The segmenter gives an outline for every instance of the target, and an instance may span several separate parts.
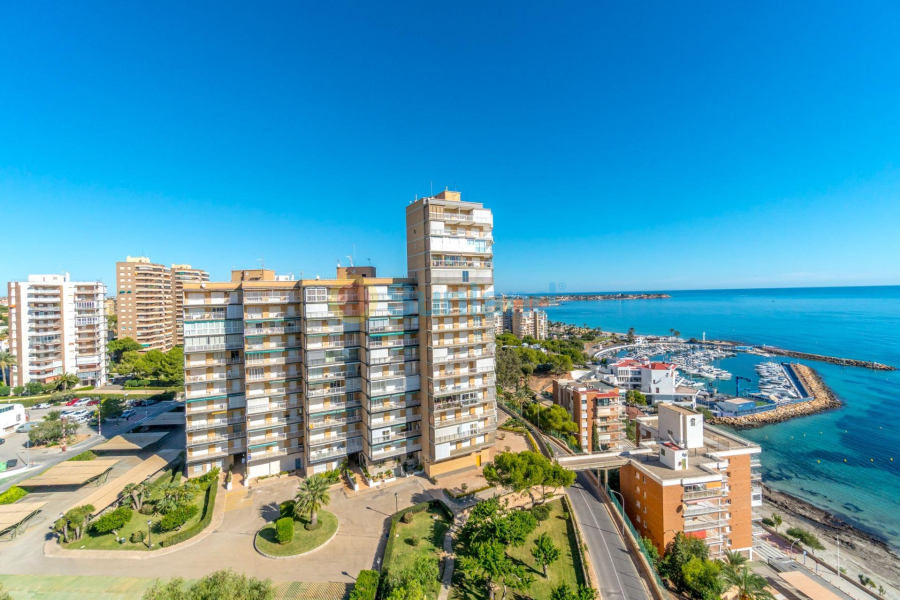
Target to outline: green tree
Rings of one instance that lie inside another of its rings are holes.
[[[497,350],[496,357],[496,375],[497,381],[502,387],[511,389],[518,388],[520,382],[523,374],[522,370],[523,364],[520,355],[512,349],[502,347]]]
[[[100,408],[100,417],[105,420],[106,419],[118,418],[124,412],[125,408],[124,399],[113,397],[101,401]]]
[[[138,483],[132,483],[125,486],[121,492],[121,496],[127,499],[135,510],[140,511],[144,504],[146,494],[149,492],[146,484],[142,482]]]
[[[694,556],[682,566],[683,581],[687,592],[696,600],[720,600],[722,594],[725,590],[725,585],[722,578],[722,563]]]
[[[74,387],[77,386],[80,381],[77,375],[72,373],[64,373],[57,378],[53,383],[56,390],[65,391]]]
[[[18,396],[22,395],[25,391],[25,387],[20,385],[18,386],[14,386],[11,391],[13,395]]]
[[[824,547],[814,534],[800,527],[792,527],[786,530],[787,535],[800,541],[804,545],[813,550],[824,550]]]
[[[591,448],[592,452],[600,452],[599,430],[596,422],[593,422],[591,432]]]
[[[166,582],[156,581],[153,586],[144,593],[143,600],[275,600],[275,591],[270,580],[259,580],[255,578],[249,578],[242,574],[238,574],[229,569],[212,573],[190,585],[180,578],[175,578]]]
[[[6,375],[6,371],[12,367],[17,365],[17,361],[15,355],[8,351],[0,351],[0,378],[5,384],[9,384],[10,380]]]
[[[664,557],[659,564],[660,574],[670,580],[678,592],[683,593],[687,590],[683,568],[691,559],[696,558],[707,560],[709,555],[709,548],[703,540],[679,532],[671,542],[667,545]]]
[[[460,571],[469,579],[479,582],[487,588],[489,600],[494,600],[497,586],[502,587],[504,598],[508,588],[526,591],[532,584],[533,578],[525,569],[523,565],[516,565],[507,554],[505,546],[497,540],[482,542],[477,542],[466,548],[459,561]]]
[[[625,396],[626,402],[642,406],[647,406],[648,403],[646,397],[643,393],[638,390],[628,390]]]
[[[550,600],[594,600],[597,596],[597,590],[585,585],[579,585],[577,589],[573,589],[567,583],[562,583],[551,591]]]
[[[30,382],[26,383],[24,389],[27,395],[38,395],[43,393],[44,389],[43,385],[39,382],[35,381]]]
[[[542,567],[544,577],[548,578],[548,566],[558,560],[561,554],[560,550],[553,542],[552,538],[544,531],[534,542],[534,546],[531,551],[536,563]]]
[[[522,342],[517,337],[510,333],[504,333],[496,337],[496,341],[499,345],[504,346],[521,346]]]
[[[764,577],[750,571],[749,566],[745,564],[738,568],[725,568],[722,572],[722,580],[727,590],[733,590],[737,595],[737,600],[774,600],[774,596],[767,590],[768,583]]]
[[[533,506],[536,500],[531,490],[545,479],[545,472],[550,466],[549,460],[535,452],[526,451],[521,453],[503,452],[495,456],[493,463],[485,466],[483,470],[483,474],[488,483],[495,485],[499,484],[510,491],[529,494]]]
[[[506,511],[507,502],[501,503],[497,497],[476,504],[472,509],[469,518],[460,533],[460,538],[466,546],[480,542],[493,541],[498,541],[505,546],[520,547],[524,544],[528,537],[537,527],[537,520],[530,511]]]
[[[735,552],[727,549],[725,551],[725,558],[724,563],[727,568],[738,569],[748,562],[748,558],[739,552]]]
[[[390,598],[421,600],[427,592],[434,590],[437,586],[439,579],[439,564],[435,555],[418,555],[411,564],[396,574],[392,572],[387,572],[387,584],[391,592]]]
[[[632,327],[628,329],[627,335],[627,339],[628,343],[633,344],[635,340],[635,329],[636,328]]]
[[[297,492],[295,496],[295,502],[294,509],[296,518],[306,512],[310,513],[310,525],[314,527],[317,523],[317,512],[323,506],[327,506],[330,502],[330,495],[328,491],[329,484],[323,476],[319,475],[314,475],[303,480],[300,484]]]
[[[143,346],[130,337],[126,337],[110,341],[107,345],[107,350],[112,361],[116,363],[121,362],[124,352],[135,352],[141,350]]]

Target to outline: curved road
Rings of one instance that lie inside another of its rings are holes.
[[[597,576],[601,600],[652,600],[625,545],[620,532],[605,506],[597,496],[593,486],[585,473],[579,471],[575,483],[568,488],[568,495],[572,502],[574,513],[586,541],[592,565]]]

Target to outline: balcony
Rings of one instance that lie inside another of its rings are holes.
[[[361,407],[361,401],[357,399],[353,399],[341,402],[332,402],[326,405],[327,404],[318,405],[310,404],[307,411],[311,414],[319,413],[327,411],[338,411],[352,408]]]
[[[357,415],[337,418],[330,418],[314,420],[310,420],[308,427],[312,430],[337,426],[358,422],[362,421],[362,416],[358,414]]]
[[[483,225],[488,225],[492,224],[492,217],[479,217],[469,213],[459,213],[439,211],[429,211],[429,220],[435,220],[447,222],[459,222]]]
[[[221,419],[198,422],[192,422],[186,425],[186,431],[206,430],[221,427],[225,427],[232,424],[244,423],[246,419],[244,416],[239,416],[226,419]]]
[[[392,445],[384,447],[370,449],[369,456],[374,461],[376,461],[421,450],[421,443],[418,441],[411,440],[401,446]]]
[[[243,448],[229,448],[227,449],[220,449],[215,451],[203,453],[188,453],[187,460],[188,463],[202,461],[217,458],[225,457],[231,454],[243,451]]]
[[[489,420],[488,425],[496,425],[496,418],[497,414],[495,410],[491,409],[479,413],[469,414],[465,414],[461,416],[440,420],[436,419],[434,425],[435,429],[447,426],[453,426],[476,421]]]
[[[463,384],[461,383],[449,385],[431,385],[431,393],[436,397],[460,392],[473,391],[495,385],[495,378],[491,376],[489,377],[484,377],[481,382],[477,382],[473,384],[467,383]]]
[[[199,375],[190,375],[185,378],[185,381],[188,383],[207,382],[221,380],[226,380],[226,373],[221,372],[219,373],[211,373]]]
[[[255,446],[281,441],[287,439],[287,435],[283,433],[277,433],[268,435],[253,437],[248,437],[247,444],[251,449]]]
[[[378,358],[368,357],[367,362],[370,366],[401,363],[406,362],[410,362],[419,360],[419,356],[418,353],[412,353],[408,354],[402,353],[396,353],[385,357],[376,357]]]
[[[184,321],[198,321],[221,320],[226,320],[226,314],[225,310],[220,312],[204,312],[200,313],[196,312],[184,314]]]
[[[450,273],[444,273],[440,271],[432,271],[430,275],[430,283],[463,284],[474,284],[487,285],[493,283],[493,276],[479,276]]]
[[[721,497],[723,494],[723,488],[706,488],[708,489],[685,490],[682,497],[684,501],[689,501],[707,499]]]
[[[433,378],[437,379],[449,377],[467,376],[479,374],[492,373],[495,371],[493,365],[488,367],[481,367],[461,369],[446,369],[442,372],[437,368],[433,370]]]
[[[373,416],[367,416],[366,423],[370,429],[375,429],[395,427],[418,422],[422,420],[422,415],[418,413],[410,414],[403,413],[388,419],[389,415],[382,412],[377,413]]]
[[[200,438],[191,437],[186,444],[187,447],[195,446],[234,439],[242,438],[246,435],[242,432],[236,433],[217,434]]]
[[[287,455],[289,453],[287,448],[278,448],[274,450],[248,452],[248,462],[257,462]]]
[[[685,520],[683,529],[684,533],[708,530],[717,530],[729,524],[725,519],[712,518],[708,518],[706,519],[697,519]]]
[[[186,298],[183,303],[184,306],[195,306],[218,305],[226,305],[230,303],[230,298],[227,297],[223,298],[203,297],[205,298]],[[142,290],[143,293],[149,293],[156,290]]]
[[[699,503],[695,504],[686,504],[684,507],[684,517],[695,517],[705,515],[727,512],[728,508],[719,504],[703,503]]]
[[[365,346],[367,349],[388,348],[392,347],[415,346],[419,345],[419,337],[410,337],[390,336],[392,337],[366,338]]]
[[[307,338],[306,349],[308,350],[321,349],[333,349],[356,347],[360,345],[358,336],[348,336],[348,338],[343,340],[330,340],[313,338],[313,341]]]
[[[381,412],[419,406],[422,404],[416,396],[414,399],[410,400],[398,401],[385,403],[381,403],[376,400],[370,400],[368,408],[369,412]]]
[[[275,401],[271,401],[267,404],[263,405],[253,405],[247,406],[246,410],[247,414],[262,414],[270,412],[282,411],[287,410],[288,406],[286,402]]]
[[[245,291],[243,301],[244,305],[255,304],[297,303],[300,302],[300,297],[289,293],[283,294],[276,293],[264,294]]]
[[[225,343],[224,343],[184,346],[184,353],[205,352],[210,352],[223,351],[227,349],[239,349],[243,348],[243,342],[229,342]],[[156,337],[165,337],[164,335],[162,336],[153,336]]]
[[[464,260],[442,259],[432,259],[431,264],[432,267],[442,268],[446,267],[453,268],[481,268],[492,269],[492,260]]]
[[[326,450],[315,452],[310,452],[310,462],[318,462],[334,458],[346,456],[351,452],[348,448],[338,448],[330,450]]]
[[[360,377],[360,370],[358,369],[345,369],[323,373],[314,373],[311,368],[310,371],[307,375],[306,379],[309,383],[357,377]]]
[[[357,430],[350,430],[352,431],[336,432],[329,435],[319,436],[312,438],[308,436],[306,438],[307,445],[312,446],[319,446],[345,440],[349,438],[361,436],[361,431]]]
[[[464,431],[460,431],[435,437],[433,441],[436,443],[442,443],[477,437],[493,431],[495,429],[491,427],[496,425],[495,419],[494,422],[483,428],[472,428]]]
[[[196,406],[188,405],[185,412],[189,415],[213,412],[221,411],[223,412],[228,410],[228,403],[216,403],[210,405]]]
[[[431,399],[432,407],[432,411],[438,411],[459,408],[467,408],[494,401],[493,395],[482,395],[477,392],[468,392],[470,393],[455,395],[457,396],[444,397],[439,400],[434,398]]]

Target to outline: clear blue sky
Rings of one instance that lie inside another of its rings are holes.
[[[900,284],[900,6],[897,2],[679,3],[668,2],[564,3],[508,2],[225,3],[217,2],[88,3],[6,3],[0,11],[0,215],[5,249],[0,281],[65,269],[78,278],[114,281],[114,261],[143,253],[160,263],[189,262],[223,280],[231,267],[255,267],[260,257],[277,271],[332,276],[334,263],[355,250],[359,264],[370,258],[385,274],[405,275],[404,206],[415,197],[450,186],[495,212],[497,291],[546,291],[550,282],[565,283],[569,291],[832,285]]]

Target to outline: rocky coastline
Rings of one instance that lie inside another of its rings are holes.
[[[723,425],[739,429],[753,428],[783,422],[797,417],[810,415],[840,407],[842,404],[814,370],[806,365],[794,364],[792,366],[804,385],[811,394],[812,400],[781,406],[773,410],[740,417],[714,417],[707,420],[712,424]]]

